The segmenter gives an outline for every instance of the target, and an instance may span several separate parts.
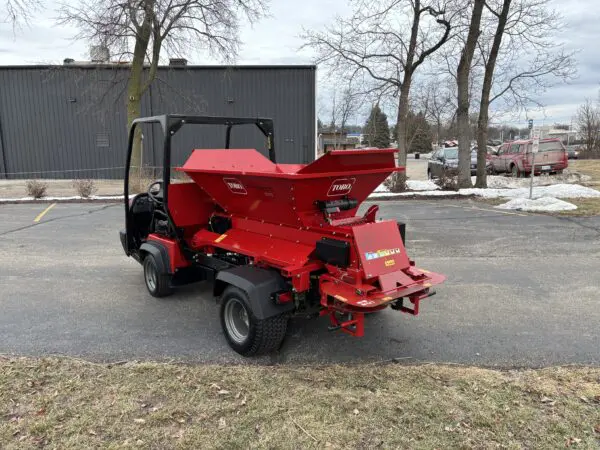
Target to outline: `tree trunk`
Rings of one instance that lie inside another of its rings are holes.
[[[396,130],[398,149],[398,166],[406,168],[407,160],[407,124],[408,108],[411,77],[407,72],[404,77],[404,81],[400,89],[400,94],[398,104],[398,110]],[[406,171],[394,173],[394,176],[391,190],[395,192],[401,192],[406,190],[406,179],[407,181]]]
[[[488,59],[486,63],[480,104],[477,133],[477,145],[478,149],[477,160],[477,172],[476,187],[481,188],[487,188],[486,171],[487,137],[487,133],[489,122],[489,113],[490,97],[496,61],[504,32],[512,0],[504,0],[502,10],[498,18],[498,23],[493,42]]]
[[[477,131],[477,167],[475,188],[487,188],[486,172],[487,154],[488,126],[489,119],[488,116],[488,105],[484,108],[480,108]],[[483,104],[483,100],[482,98],[481,104]]]
[[[128,81],[126,102],[127,118],[127,132],[129,132],[132,123],[136,118],[140,117],[141,111],[141,101],[144,90],[145,81],[143,77],[144,63],[147,50],[149,45],[152,28],[153,2],[146,3],[146,14],[137,34],[135,43],[134,50]],[[139,186],[140,182],[144,177],[142,173],[142,129],[138,126],[135,133],[133,143],[130,167],[130,177],[133,186],[138,185],[138,189],[143,187]]]
[[[459,154],[458,165],[458,188],[467,188],[472,187],[470,172],[470,142],[469,109],[468,78],[469,66],[463,67],[459,66],[458,75],[457,79],[458,93],[457,121]]]
[[[485,0],[474,0],[473,9],[466,43],[463,49],[457,72],[458,103],[457,110],[458,138],[459,147],[458,178],[458,188],[467,188],[472,187],[470,172],[470,164],[471,162],[470,151],[471,129],[469,121],[469,79],[472,61],[477,42],[480,32],[480,23]]]

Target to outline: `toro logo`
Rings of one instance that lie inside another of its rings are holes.
[[[223,180],[231,192],[235,194],[246,195],[247,195],[247,192],[243,184],[238,179],[232,178],[223,178]]]
[[[334,180],[329,189],[327,196],[331,197],[332,196],[338,196],[345,195],[349,194],[352,189],[355,179],[353,178],[342,178]]]

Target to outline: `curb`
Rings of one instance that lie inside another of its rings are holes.
[[[0,206],[4,204],[33,204],[56,203],[123,203],[123,197],[115,198],[116,196],[105,197],[107,198],[98,197],[96,198],[73,198],[67,197],[65,198],[55,197],[36,199],[0,199]],[[474,194],[464,195],[459,194],[437,195],[421,195],[416,193],[411,193],[407,192],[392,196],[377,196],[369,197],[364,201],[387,201],[410,200],[461,199],[478,197]]]

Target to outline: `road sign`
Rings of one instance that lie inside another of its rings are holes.
[[[534,137],[532,145],[532,152],[534,153],[538,153],[539,149],[539,136],[535,136],[534,134]]]

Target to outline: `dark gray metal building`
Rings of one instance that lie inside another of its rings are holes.
[[[127,138],[125,101],[128,67],[116,65],[71,65],[60,66],[0,66],[0,178],[122,178]],[[275,120],[275,146],[279,163],[308,163],[315,158],[316,111],[315,106],[316,66],[165,66],[159,68],[157,77],[143,99],[141,112],[144,116],[168,113],[229,116],[267,117]],[[175,164],[182,164],[193,148],[223,148],[225,132],[221,127],[196,127],[182,128],[174,138]],[[235,127],[232,133],[231,148],[255,148],[266,154],[263,136],[252,127]],[[144,132],[144,166],[159,166],[158,129]]]

